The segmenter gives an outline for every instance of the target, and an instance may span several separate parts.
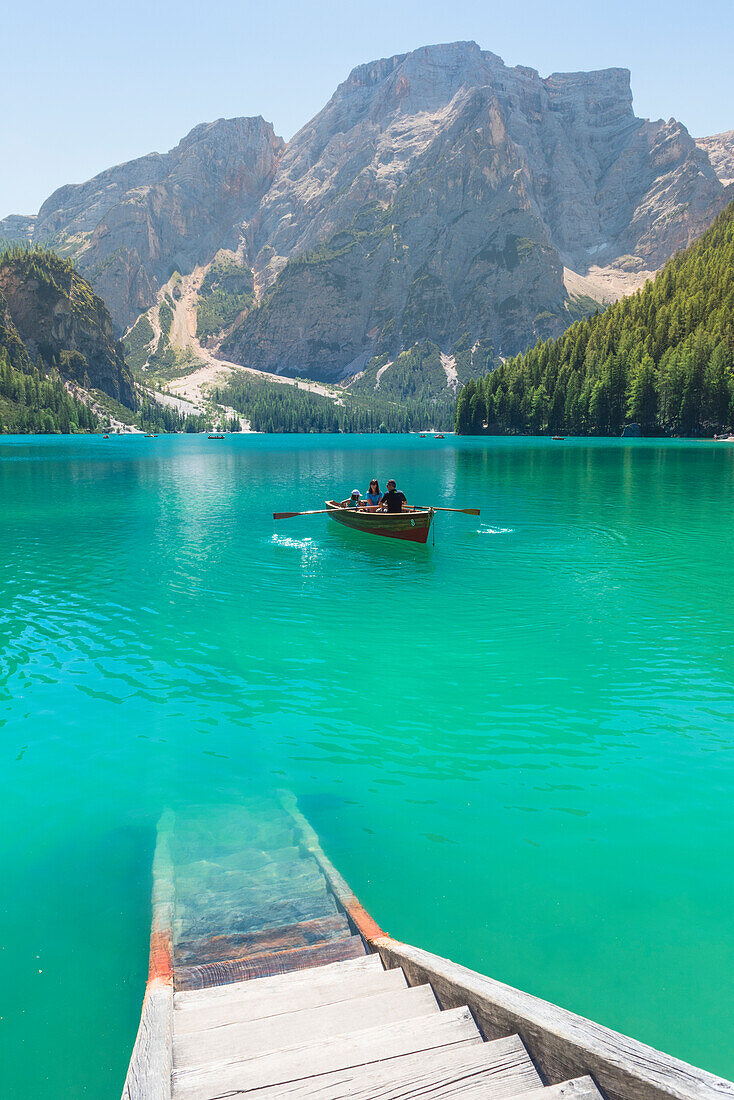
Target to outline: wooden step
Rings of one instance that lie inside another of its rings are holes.
[[[241,933],[250,933],[335,915],[338,911],[333,894],[323,891],[304,898],[262,898],[260,904],[247,909],[238,907],[228,910],[213,909],[199,914],[193,909],[175,917],[173,928],[174,943],[220,934]]]
[[[172,847],[172,852],[175,864],[182,864],[202,858],[218,862],[221,857],[248,850],[275,850],[285,847],[298,846],[294,829],[286,825],[245,829],[235,826],[218,830],[208,829],[203,825],[199,828],[175,830]]]
[[[348,921],[342,913],[251,934],[215,935],[208,937],[178,942],[175,947],[175,965],[197,965],[234,958],[252,958],[259,955],[298,948],[337,939],[348,939],[352,934]]]
[[[553,1085],[539,1088],[525,1094],[523,1100],[603,1100],[603,1096],[590,1076],[585,1076]]]
[[[175,1070],[191,1069],[224,1062],[235,1052],[238,1059],[279,1051],[298,1045],[321,1043],[331,1036],[372,1027],[389,1025],[438,1013],[439,1008],[431,987],[424,985],[368,995],[255,1021],[236,1022],[182,1035],[174,1035],[173,1062]]]
[[[175,839],[208,838],[213,841],[230,840],[233,836],[237,837],[243,847],[258,837],[270,837],[279,833],[293,833],[295,823],[287,814],[257,815],[235,813],[217,816],[207,813],[197,817],[177,818],[174,827]]]
[[[517,1035],[485,1043],[450,1045],[374,1062],[370,1064],[267,1087],[257,1092],[257,1100],[341,1100],[347,1096],[352,1100],[456,1100],[499,1100],[531,1093],[535,1100],[547,1100],[535,1094],[541,1084],[540,1078],[524,1046]],[[600,1100],[581,1095],[564,1100]]]
[[[273,903],[294,900],[302,901],[327,895],[332,896],[323,877],[318,877],[309,872],[301,882],[297,880],[263,887],[240,888],[230,891],[211,889],[202,889],[197,892],[194,888],[182,893],[176,887],[175,915],[178,920],[208,919],[212,914],[261,910],[267,911]],[[226,932],[228,927],[224,926],[221,931]]]
[[[259,1004],[266,998],[274,1005],[288,1002],[290,998],[301,996],[301,987],[326,991],[338,990],[345,982],[361,981],[365,974],[386,972],[378,954],[369,954],[362,957],[314,968],[308,971],[298,971],[252,980],[247,980],[217,988],[196,989],[177,992],[174,997],[174,1006],[177,1012],[215,1006],[236,999]]]
[[[174,997],[174,1034],[181,1035],[238,1022],[272,1019],[295,1012],[309,1011],[358,997],[407,988],[407,982],[401,969],[384,970],[380,967],[362,966],[376,956],[364,956],[359,958],[308,970],[293,971],[288,974],[236,983],[210,989],[177,992]]]
[[[236,903],[247,906],[258,904],[261,898],[270,899],[277,895],[288,897],[298,896],[326,890],[326,881],[318,865],[302,861],[294,866],[286,865],[290,870],[281,876],[275,875],[268,879],[264,879],[248,872],[223,872],[204,881],[200,880],[175,878],[176,908],[196,908],[211,904],[214,899],[219,898],[230,904]]]
[[[318,1043],[299,1046],[242,1059],[234,1052],[229,1053],[226,1062],[199,1069],[173,1071],[173,1100],[207,1100],[224,1095],[285,1084],[323,1074],[454,1044],[481,1044],[481,1038],[468,1008],[457,1008],[427,1016],[331,1037]]]
[[[205,861],[188,865],[189,869],[185,873],[177,868],[175,874],[176,891],[193,889],[198,890],[214,890],[228,892],[245,889],[262,888],[294,882],[308,881],[313,878],[319,878],[322,882],[324,877],[317,862],[311,857],[298,857],[289,861],[269,862],[257,867],[240,869],[226,868],[213,862]]]
[[[189,862],[180,862],[176,864],[176,872],[185,877],[199,869],[205,869],[210,866],[227,870],[253,870],[273,864],[284,862],[290,862],[301,858],[302,852],[297,846],[291,845],[277,848],[262,849],[255,847],[250,847],[225,854],[220,854],[216,860],[206,858],[206,857]]]
[[[355,935],[346,940],[337,940],[302,948],[259,956],[254,959],[235,959],[205,964],[200,966],[174,967],[174,986],[177,991],[218,985],[286,973],[292,970],[306,969],[357,957],[366,953],[364,943],[360,936]]]

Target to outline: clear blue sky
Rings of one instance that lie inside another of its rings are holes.
[[[124,0],[113,5],[85,0],[12,0],[2,20],[2,103],[0,109],[0,213],[32,213],[58,185],[82,181],[110,165],[153,151],[166,151],[197,123],[221,117],[262,114],[287,139],[320,108],[354,65],[433,43],[472,38],[510,63],[530,65],[544,74],[621,65],[631,69],[636,113],[644,117],[677,117],[697,136],[734,128],[734,2],[718,0],[681,3],[677,0],[610,0],[606,3],[520,0],[498,4],[485,0],[262,0],[258,4],[216,0]]]

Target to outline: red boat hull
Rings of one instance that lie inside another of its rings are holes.
[[[420,510],[398,513],[368,512],[342,507],[335,501],[325,501],[330,518],[346,527],[366,533],[423,544],[427,541],[433,516],[433,510]]]

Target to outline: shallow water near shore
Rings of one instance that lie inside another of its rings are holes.
[[[165,806],[236,800],[283,787],[294,791],[331,857],[374,917],[390,934],[457,960],[725,1076],[734,1076],[732,1003],[734,820],[734,599],[732,595],[734,448],[704,442],[376,437],[162,437],[0,438],[0,775],[0,867],[0,1096],[11,1098],[118,1098],[136,1030],[147,969],[150,869],[156,820]],[[415,547],[342,529],[321,515],[273,523],[272,510],[322,507],[324,498],[366,488],[370,476],[396,477],[412,503],[482,507],[482,517],[437,515],[435,546]]]

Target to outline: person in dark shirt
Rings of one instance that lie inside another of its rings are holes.
[[[387,483],[387,490],[382,499],[382,503],[388,513],[399,513],[403,511],[403,506],[407,504],[407,500],[404,494],[396,489],[396,483],[394,479],[390,479]]]

